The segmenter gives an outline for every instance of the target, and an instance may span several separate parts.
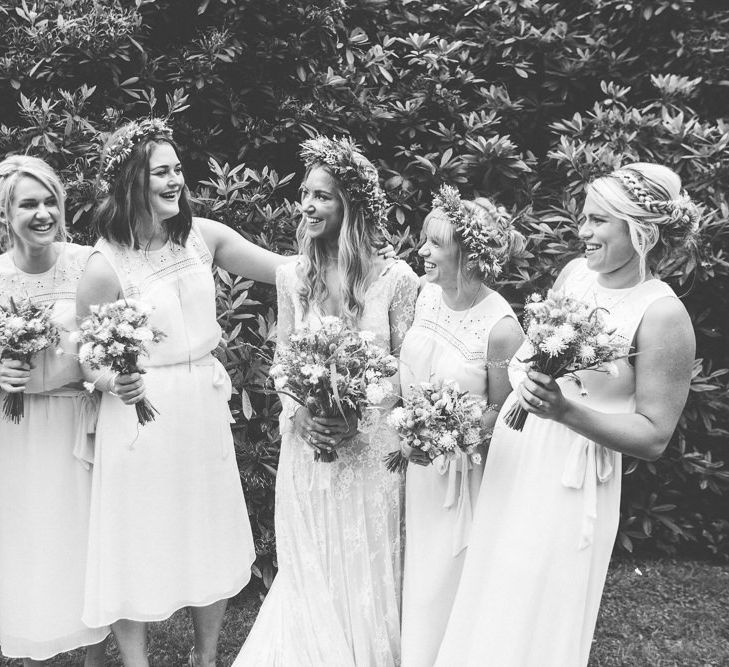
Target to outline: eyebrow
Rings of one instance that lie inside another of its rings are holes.
[[[181,166],[181,162],[178,161],[178,162],[170,164],[171,163],[163,163],[154,165],[150,165],[150,171],[153,171],[162,168],[169,168],[167,167],[172,166],[176,167]]]
[[[17,203],[28,203],[40,201],[47,201],[52,200],[56,202],[57,198],[54,194],[50,194],[42,197],[37,197],[27,196],[20,199]]]
[[[325,189],[321,188],[314,188],[313,190],[309,190],[303,183],[299,188],[300,193],[301,192],[305,191],[303,190],[310,191],[316,193],[322,193],[333,197],[334,193]]]

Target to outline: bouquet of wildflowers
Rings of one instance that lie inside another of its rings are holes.
[[[146,372],[137,365],[139,356],[147,353],[148,344],[159,342],[166,334],[149,325],[149,308],[137,301],[122,299],[115,302],[91,307],[89,316],[84,319],[80,326],[80,330],[71,335],[73,341],[80,343],[79,360],[94,369],[109,368],[113,372],[125,374]],[[135,404],[139,424],[143,425],[155,419],[156,410],[146,398]],[[94,390],[96,383],[86,383],[86,387],[90,392]]]
[[[314,416],[331,417],[342,416],[347,420],[353,415],[362,416],[362,410],[368,406],[376,405],[393,393],[393,386],[385,379],[397,373],[397,360],[374,342],[374,336],[371,332],[350,330],[338,317],[323,317],[321,329],[308,328],[297,331],[290,336],[289,344],[276,352],[276,363],[270,368],[270,375],[278,392],[289,396],[308,409]],[[336,452],[325,452],[316,451],[315,460],[329,462],[337,458]]]
[[[0,307],[0,357],[29,363],[35,354],[53,346],[58,346],[60,339],[60,331],[51,318],[52,306],[42,307],[35,306],[29,299],[15,301],[11,296],[8,307]],[[7,393],[3,402],[3,414],[6,419],[18,424],[24,415],[24,392]]]
[[[482,417],[491,407],[483,398],[472,396],[469,392],[460,390],[456,382],[447,380],[438,385],[426,382],[411,386],[411,392],[403,400],[403,406],[394,408],[387,421],[400,435],[402,445],[426,452],[431,461],[440,456],[451,459],[460,451],[467,453],[475,464],[480,463],[481,457],[477,447],[491,435],[482,425]],[[385,460],[388,469],[392,472],[403,472],[408,462],[400,450],[388,455]]]
[[[629,344],[608,325],[605,317],[606,309],[591,306],[587,303],[560,291],[549,290],[545,298],[535,293],[528,300],[525,307],[525,327],[527,339],[535,353],[521,362],[529,364],[530,368],[555,378],[571,375],[580,370],[610,370],[601,366],[627,356]],[[504,418],[506,425],[521,432],[528,414],[517,401]]]

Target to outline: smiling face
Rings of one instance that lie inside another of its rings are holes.
[[[344,213],[344,207],[339,194],[339,190],[332,176],[323,167],[314,167],[307,174],[301,186],[301,206],[308,236],[312,239],[318,238],[328,241],[335,241],[338,237],[342,225]]]
[[[584,220],[579,229],[579,237],[585,244],[585,253],[588,268],[600,274],[628,275],[638,271],[639,263],[639,257],[632,243],[627,223],[611,214],[600,206],[596,198],[592,193],[588,192],[583,209]]]
[[[425,276],[427,281],[438,285],[443,288],[458,288],[458,277],[461,270],[461,251],[453,236],[452,224],[447,220],[437,216],[429,216],[424,226],[423,233],[424,242],[417,253],[424,259]]]
[[[29,176],[24,176],[19,179],[15,187],[9,222],[10,231],[14,244],[23,250],[35,251],[46,248],[52,245],[58,234],[62,221],[61,205],[54,194],[39,181]]]
[[[156,143],[151,146],[148,160],[149,172],[149,185],[147,193],[150,209],[155,218],[159,220],[167,220],[179,214],[180,210],[179,202],[185,183],[180,161],[174,148],[168,143]]]

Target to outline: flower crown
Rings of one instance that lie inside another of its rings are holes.
[[[316,165],[323,165],[339,182],[353,204],[361,206],[366,222],[372,224],[381,231],[385,231],[387,218],[388,205],[386,197],[379,185],[377,170],[363,155],[353,140],[346,137],[341,138],[320,136],[301,143],[300,155],[307,169]]]
[[[110,184],[116,177],[121,167],[131,156],[134,148],[139,142],[155,136],[161,136],[172,141],[173,134],[172,130],[164,119],[158,118],[146,118],[139,121],[131,121],[123,131],[114,137],[113,141],[106,145],[102,159],[102,165],[100,171],[100,188],[104,191],[108,191]]]
[[[433,198],[433,208],[443,214],[455,227],[456,231],[467,251],[467,268],[479,270],[485,279],[499,276],[509,256],[513,231],[512,219],[504,207],[495,205],[484,197],[474,207],[474,211],[465,207],[457,188],[447,185],[442,185],[439,191]]]
[[[613,172],[609,175],[620,181],[627,192],[641,207],[651,213],[667,216],[670,223],[679,224],[688,234],[694,234],[698,232],[700,217],[700,211],[685,190],[682,190],[678,198],[669,200],[663,199],[656,199],[650,192],[646,186],[642,174],[628,167],[624,167]]]

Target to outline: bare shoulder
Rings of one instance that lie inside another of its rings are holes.
[[[517,320],[513,317],[507,315],[500,319],[490,330],[488,344],[488,355],[489,360],[510,358],[521,344],[524,337],[523,331]]]
[[[121,295],[121,286],[115,271],[107,259],[99,252],[93,252],[89,257],[84,274],[82,276],[77,289],[77,300],[80,307],[80,314],[85,314],[89,305],[104,303],[118,299]]]
[[[637,333],[638,344],[645,343],[649,345],[654,341],[661,341],[669,344],[673,341],[677,343],[690,344],[691,349],[695,349],[695,337],[690,317],[684,305],[679,299],[672,296],[667,296],[655,300],[646,310]]]

